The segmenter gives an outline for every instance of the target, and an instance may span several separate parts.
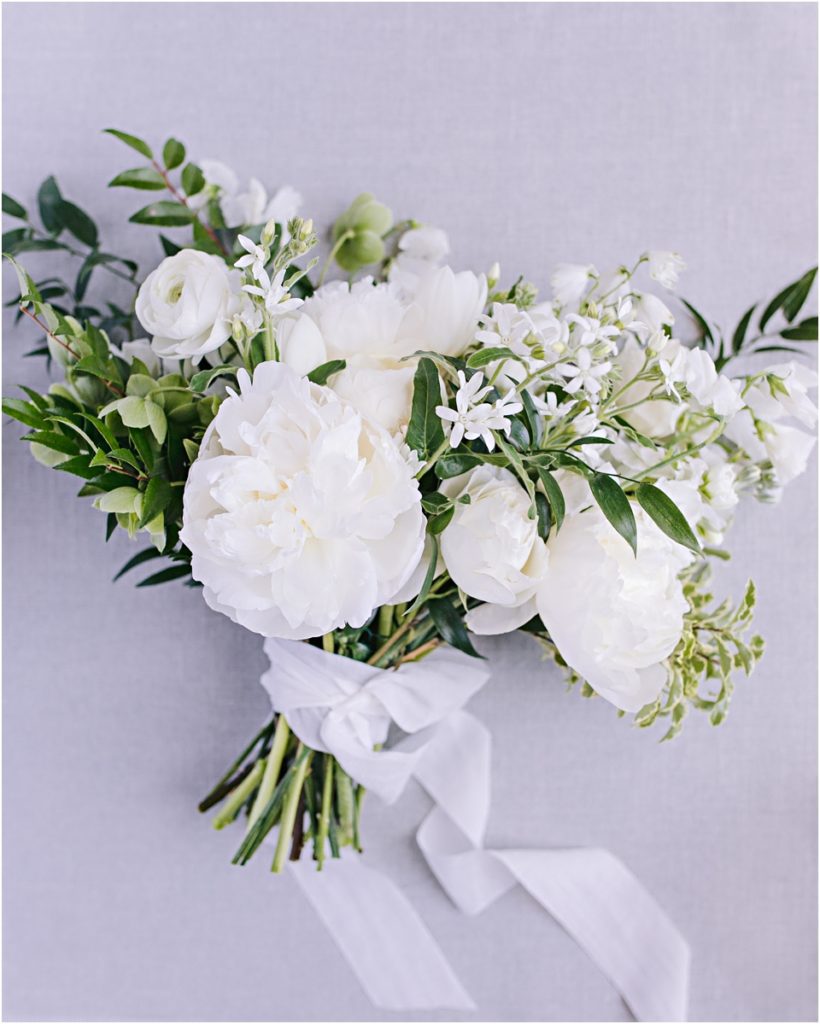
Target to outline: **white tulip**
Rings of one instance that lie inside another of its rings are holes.
[[[183,540],[192,553],[192,575],[203,584],[207,604],[261,635],[298,639],[314,637],[345,625],[362,626],[378,606],[391,602],[416,569],[423,551],[425,526],[413,459],[383,429],[369,422],[329,388],[315,385],[279,362],[258,365],[252,381],[243,369],[238,376],[240,391],[223,402],[202,443],[199,456],[191,468],[184,493]]]
[[[596,506],[568,518],[548,542],[549,563],[536,595],[538,613],[562,657],[596,692],[622,710],[635,712],[658,696],[668,676],[664,662],[674,650],[682,634],[684,612],[688,608],[678,574],[690,562],[691,554],[661,533],[639,508],[634,508],[638,532],[637,558]]]
[[[141,285],[136,300],[135,312],[143,328],[153,336],[151,345],[158,358],[191,358],[196,364],[207,354],[221,347],[230,337],[231,319],[241,306],[240,275],[229,268],[219,257],[196,250],[185,249],[163,260]]]
[[[547,567],[546,544],[538,537],[536,520],[528,518],[529,496],[510,470],[484,464],[442,484],[441,491],[456,503],[453,517],[441,536],[441,554],[450,576],[465,593],[486,603],[470,611],[465,619],[469,628],[480,634],[504,633],[518,628],[536,614],[534,595]],[[469,504],[459,503],[458,499],[469,495]]]

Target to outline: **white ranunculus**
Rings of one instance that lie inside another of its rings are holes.
[[[185,249],[164,259],[142,284],[137,295],[135,311],[142,326],[152,337],[151,347],[160,358],[190,358],[197,364],[204,355],[216,350],[228,340],[231,331],[230,320],[241,304],[240,275],[227,267],[219,257],[196,250]]]
[[[450,576],[465,593],[486,603],[468,612],[466,621],[469,628],[479,634],[497,634],[517,629],[536,614],[534,595],[546,568],[546,544],[538,537],[536,520],[528,518],[529,497],[514,475],[507,469],[481,464],[468,473],[442,483],[441,491],[456,502],[453,518],[441,535],[441,553]],[[469,496],[469,504],[458,503],[458,498]]]
[[[555,267],[550,279],[553,296],[560,306],[573,305],[579,301],[586,291],[592,280],[598,275],[595,266],[566,263],[561,263]]]
[[[678,573],[690,562],[691,554],[664,536],[638,507],[634,508],[638,531],[637,558],[596,507],[567,518],[548,543],[549,563],[536,596],[539,615],[564,660],[602,696],[622,710],[633,712],[655,699],[665,684],[667,673],[664,663],[681,638],[686,603]]]
[[[650,276],[665,288],[672,290],[678,282],[679,274],[686,268],[686,264],[680,255],[673,251],[653,250],[646,254]]]
[[[362,626],[378,606],[390,602],[416,569],[424,546],[425,526],[413,459],[383,429],[368,421],[329,388],[313,384],[283,364],[270,362],[258,365],[252,381],[243,370],[238,375],[240,391],[224,401],[209,429],[185,485],[182,540],[192,552],[192,575],[204,584],[204,597],[210,606],[262,635],[298,639],[317,636],[346,625]]]

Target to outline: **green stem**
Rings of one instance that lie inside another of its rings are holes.
[[[323,635],[322,640],[322,645],[324,650],[328,653],[334,653],[334,637],[332,633],[328,633]]]
[[[445,438],[433,453],[429,460],[425,462],[416,474],[416,479],[420,479],[432,468],[440,457],[450,446],[449,438]]]
[[[323,757],[324,771],[321,808],[315,846],[316,852],[317,870],[322,870],[325,854],[325,843],[328,839],[333,789],[334,760],[332,755],[326,753]]]
[[[273,361],[277,359],[273,323],[271,317],[267,315],[264,328],[264,352],[266,361]]]
[[[320,275],[318,282],[319,288],[323,283],[326,275],[336,255],[343,245],[349,240],[354,237],[355,233],[352,229],[349,229],[341,234],[336,241],[330,252]]]
[[[385,605],[379,609],[378,618],[378,633],[381,638],[385,639],[390,636],[392,627],[393,617],[393,607],[389,605]]]
[[[305,748],[299,743],[295,756],[297,765],[293,780],[288,790],[282,810],[276,849],[271,870],[275,873],[281,873],[288,855],[290,845],[302,788],[313,753]]]
[[[361,810],[364,797],[366,790],[364,786],[358,785],[355,790],[355,799],[353,829],[353,844],[356,851],[360,853],[364,851],[361,840],[360,824],[361,820]]]
[[[280,773],[290,734],[289,726],[283,715],[279,714],[271,750],[268,756],[263,777],[248,819],[248,830],[254,825],[271,798],[275,789]]]
[[[200,805],[201,810],[208,809],[202,805],[210,800],[214,793],[218,790],[231,779],[257,744],[262,740],[265,741],[273,728],[274,723],[270,720],[250,742],[225,773],[208,796],[204,799]]]
[[[236,789],[213,821],[214,828],[218,830],[223,828],[234,820],[243,805],[253,792],[259,783],[265,769],[265,759],[260,759],[247,777]]]
[[[354,805],[353,784],[351,778],[337,763],[335,772],[337,807],[340,829],[340,845],[347,845],[353,842],[354,836]]]

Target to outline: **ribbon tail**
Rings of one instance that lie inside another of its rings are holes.
[[[475,1010],[476,1006],[458,979],[436,941],[408,900],[394,883],[381,872],[368,867],[354,856],[336,860],[320,873],[310,860],[293,862],[290,866],[300,887],[329,931],[371,1001],[382,1010],[403,1011],[410,1007],[422,1010],[449,1009],[466,1011]]]
[[[604,849],[522,850],[487,851],[505,866],[538,903],[560,923],[615,986],[638,1021],[686,1021],[690,962],[690,948],[665,912],[622,862]]]

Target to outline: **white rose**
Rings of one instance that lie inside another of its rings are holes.
[[[207,433],[185,486],[182,540],[192,552],[193,577],[202,582],[207,603],[253,631],[269,636],[301,639],[317,636],[346,625],[362,626],[378,606],[391,601],[417,567],[424,545],[425,525],[413,460],[384,430],[369,422],[329,388],[315,385],[282,364],[270,362],[257,366],[252,383],[245,370],[238,374],[240,393],[225,399]]]
[[[633,712],[656,698],[668,677],[664,661],[673,652],[681,636],[686,603],[678,575],[692,556],[663,535],[637,506],[634,510],[638,531],[637,558],[596,506],[567,519],[548,544],[549,562],[535,599],[540,617],[564,660],[601,696],[623,710]]]
[[[550,278],[550,282],[554,297],[560,306],[572,305],[578,302],[587,290],[589,284],[598,275],[594,265],[585,265],[566,263],[561,263],[556,266]]]
[[[665,288],[672,290],[678,282],[679,274],[686,268],[686,264],[679,254],[673,251],[653,250],[646,254],[650,276]]]
[[[481,464],[469,473],[442,483],[441,491],[456,502],[453,518],[441,535],[441,555],[450,576],[467,595],[488,603],[469,611],[466,621],[470,629],[479,634],[503,633],[518,628],[536,614],[534,595],[546,568],[546,544],[538,537],[536,520],[528,518],[529,497],[510,470]],[[458,499],[466,495],[470,497],[469,504],[458,503]]]
[[[230,319],[240,306],[239,273],[229,269],[219,257],[196,250],[185,249],[165,259],[145,280],[138,292],[135,310],[142,327],[153,336],[151,346],[160,358],[190,358],[197,364],[204,355],[216,350],[227,341],[230,335]]]

